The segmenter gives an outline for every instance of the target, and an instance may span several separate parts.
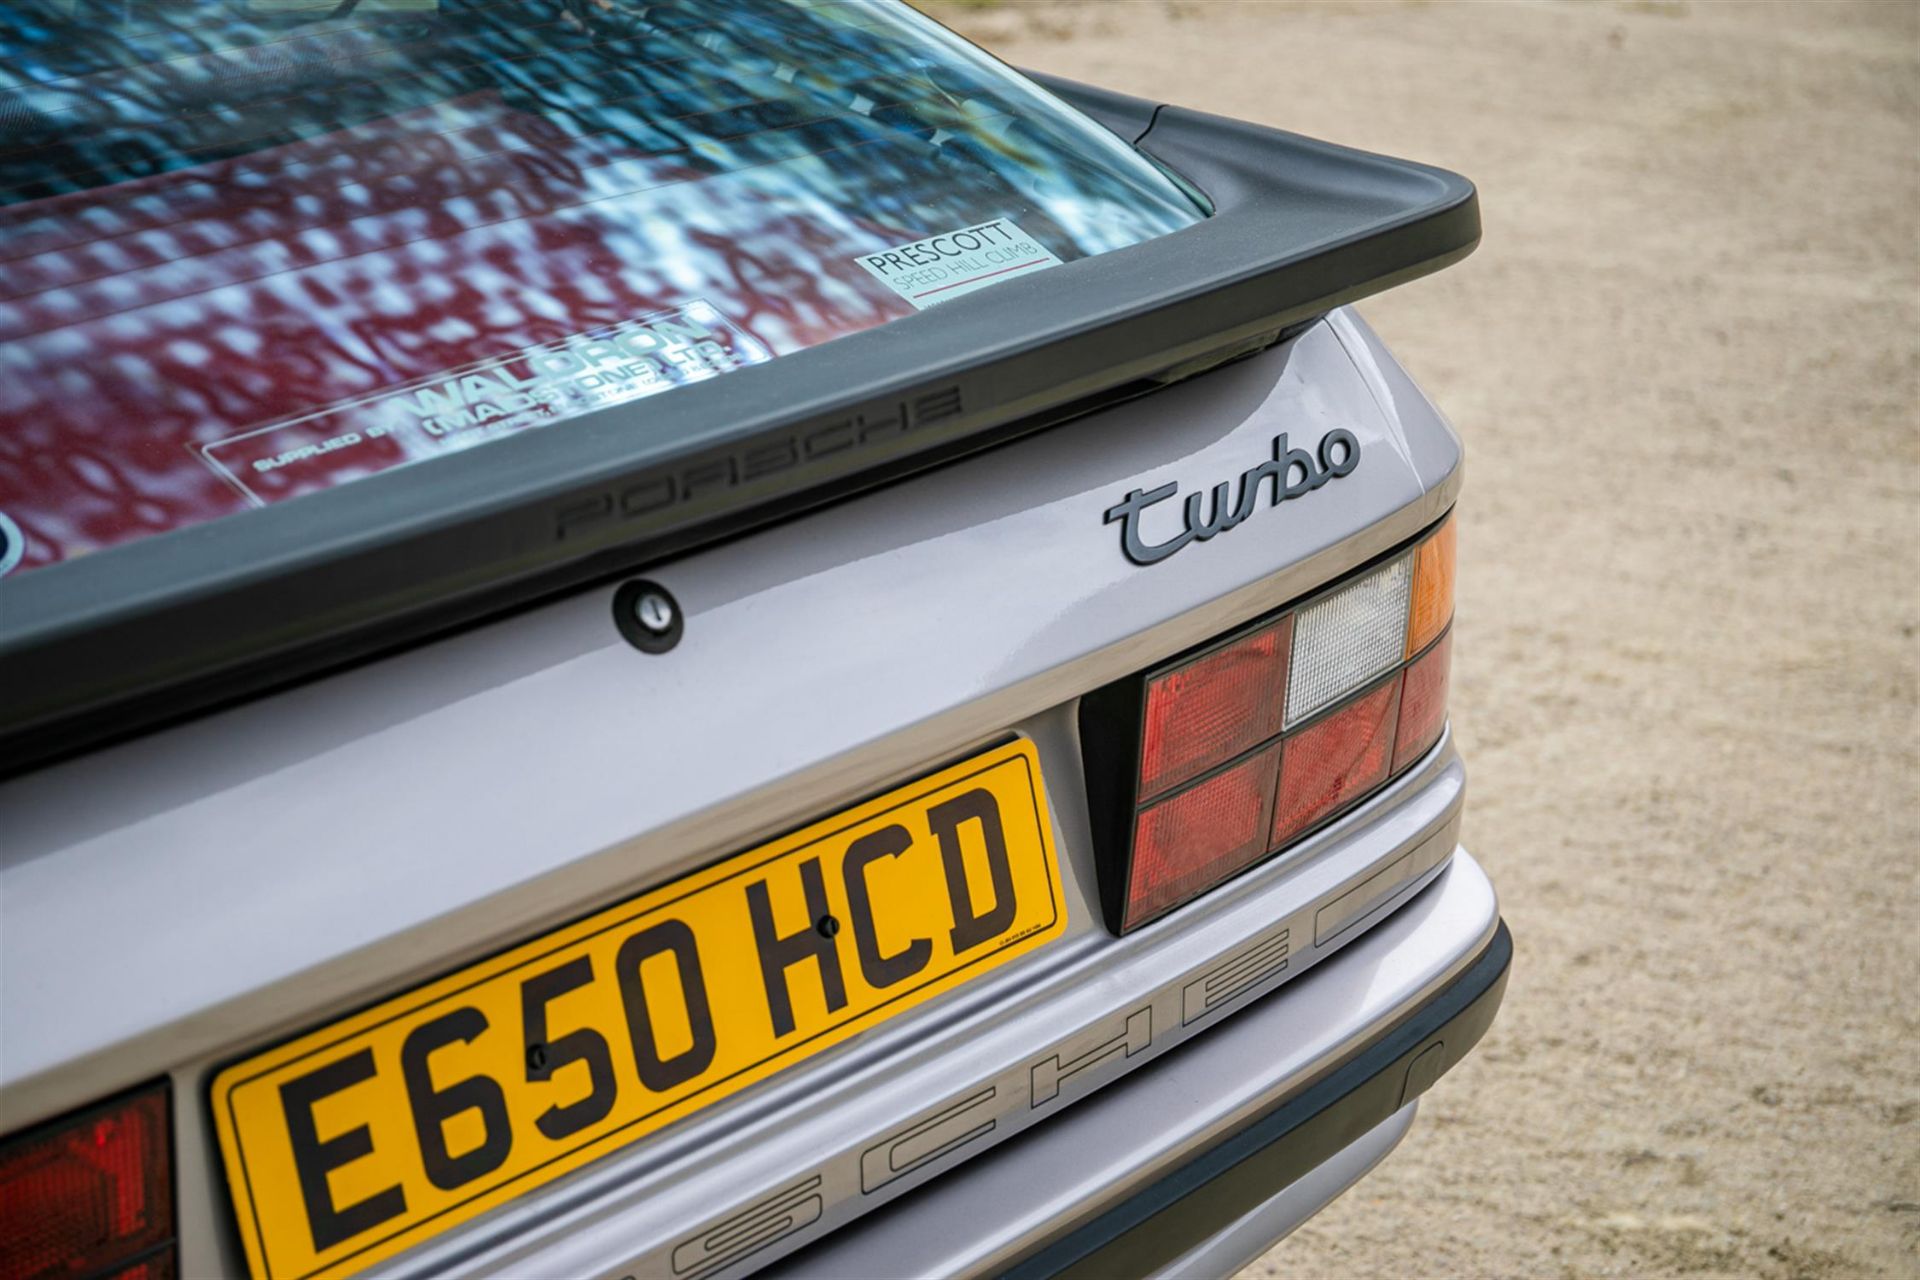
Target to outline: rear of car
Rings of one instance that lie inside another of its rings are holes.
[[[1498,1008],[1510,949],[1490,884],[1458,842],[1465,778],[1446,726],[1460,443],[1347,302],[1463,256],[1478,235],[1471,188],[1450,175],[1081,87],[1022,79],[903,7],[859,4],[702,6],[385,0],[335,6],[208,0],[135,14],[21,0],[5,30],[0,265],[0,665],[0,1277],[1226,1273],[1352,1184],[1405,1133],[1418,1096],[1474,1044]]]

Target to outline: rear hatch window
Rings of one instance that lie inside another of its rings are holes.
[[[164,0],[148,4],[12,0],[0,12],[0,572],[20,572],[290,498],[767,362],[1020,277],[1172,232],[1206,216],[1186,190],[1104,130],[902,5],[735,0],[727,4],[563,0]]]

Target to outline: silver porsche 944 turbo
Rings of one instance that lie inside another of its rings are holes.
[[[1460,441],[1349,303],[1464,257],[1480,234],[1473,187],[1447,172],[1006,68],[901,4],[583,0],[0,0],[0,1280],[87,1278],[1100,1276],[1229,1273],[1363,1176],[1408,1130],[1418,1097],[1479,1040],[1501,1000],[1511,949],[1488,878],[1458,842],[1465,779],[1447,725]]]

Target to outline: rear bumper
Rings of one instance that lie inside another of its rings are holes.
[[[1404,1130],[1413,1100],[1467,1053],[1490,1025],[1503,995],[1512,946],[1488,880],[1466,851],[1457,849],[1450,864],[1422,894],[1321,965],[1161,1060],[1089,1097],[1067,1112],[774,1268],[780,1277],[981,1275],[1003,1273],[1021,1277],[1226,1274],[1321,1207],[1375,1164]]]
[[[1202,1257],[1225,1275],[1238,1268],[1364,1174],[1378,1159],[1357,1167],[1345,1185],[1325,1184],[1320,1202],[1285,1206],[1279,1215],[1266,1212],[1287,1188],[1348,1152],[1404,1112],[1409,1123],[1416,1098],[1466,1055],[1490,1026],[1503,998],[1513,950],[1505,924],[1467,971],[1374,1045],[1237,1133],[1011,1270],[1011,1276],[1114,1276],[1134,1267],[1147,1274],[1194,1275]]]

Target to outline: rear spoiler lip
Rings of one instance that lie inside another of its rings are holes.
[[[1196,184],[1215,203],[1215,216],[1176,233],[1078,262],[763,365],[537,430],[312,496],[142,540],[0,582],[0,774],[11,773],[631,570],[1050,424],[1090,402],[1267,334],[1278,338],[1332,309],[1457,262],[1477,245],[1481,228],[1473,184],[1446,171],[1041,76],[1051,91],[1123,135],[1143,122],[1141,149]],[[646,440],[642,427],[671,421],[673,441]]]

